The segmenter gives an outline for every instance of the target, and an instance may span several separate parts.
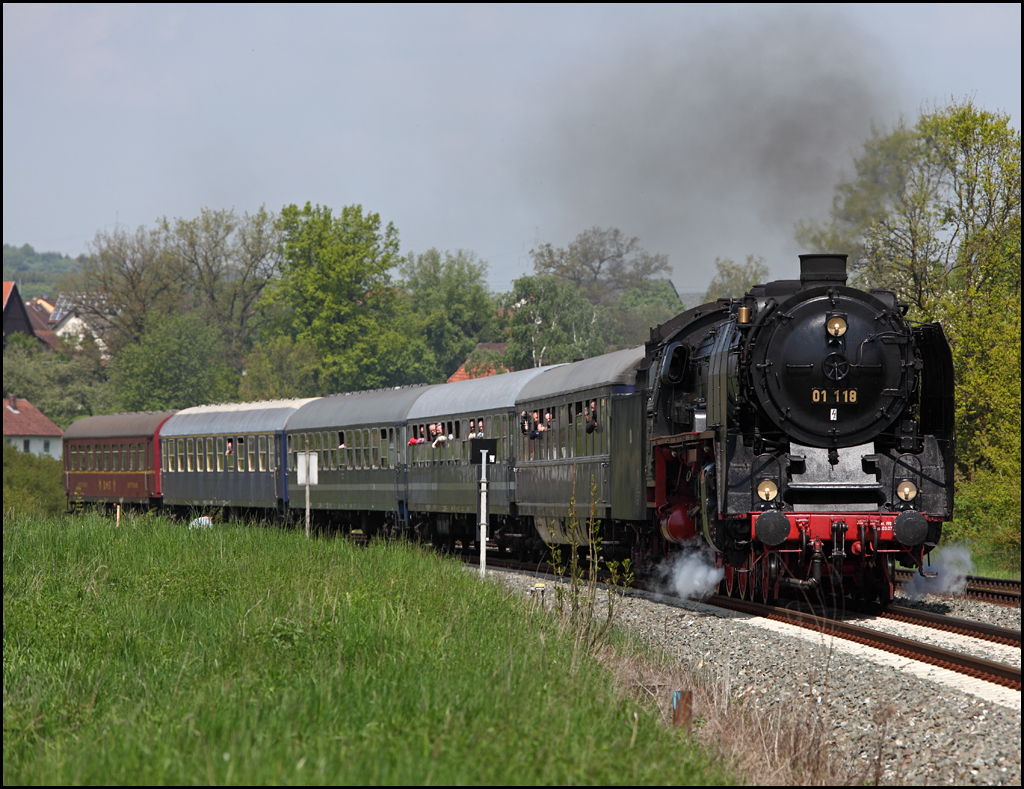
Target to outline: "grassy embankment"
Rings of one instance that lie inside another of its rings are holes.
[[[12,515],[4,519],[4,783],[662,783],[721,782],[724,770],[692,742],[660,724],[657,711],[618,691],[606,668],[579,650],[552,618],[493,584],[482,584],[458,564],[408,546],[381,543],[362,549],[342,540],[304,538],[300,533],[239,525],[194,532],[160,518],[124,518],[118,530],[109,520],[87,515],[46,519]]]

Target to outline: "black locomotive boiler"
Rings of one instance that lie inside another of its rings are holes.
[[[847,286],[846,255],[802,255],[800,281],[778,281],[755,287],[742,298],[694,308],[652,331],[644,363],[650,465],[648,475],[658,529],[651,535],[653,552],[663,552],[660,542],[679,543],[699,537],[718,552],[728,593],[770,600],[783,588],[840,593],[886,602],[892,598],[895,561],[925,570],[925,555],[936,545],[953,506],[953,370],[950,349],[939,324],[912,324],[892,291],[865,292]]]

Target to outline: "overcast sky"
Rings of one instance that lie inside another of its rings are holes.
[[[764,255],[775,276],[795,276],[799,249],[792,240],[795,221],[825,216],[839,171],[846,169],[871,129],[968,95],[984,109],[1008,113],[1019,129],[1021,94],[1021,6],[624,6],[570,7],[79,6],[3,5],[3,241],[76,255],[84,250],[97,231],[151,224],[159,217],[193,217],[204,207],[249,211],[311,201],[337,209],[356,202],[397,226],[404,251],[469,248],[489,263],[492,288],[507,291],[512,279],[531,270],[529,250],[541,241],[563,246],[588,226],[618,226],[653,252],[668,253],[678,290],[704,290],[716,256]]]

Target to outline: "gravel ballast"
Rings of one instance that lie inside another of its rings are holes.
[[[863,780],[874,780],[877,759],[883,784],[1021,784],[1021,716],[1019,710],[981,698],[976,695],[840,649],[829,638],[783,635],[711,607],[680,602],[685,608],[630,595],[618,603],[616,620],[638,637],[664,652],[667,659],[697,676],[723,685],[729,696],[762,711],[792,712],[794,722],[813,714],[821,719],[829,745],[855,770],[862,765]],[[1014,627],[1011,608],[960,600],[970,606],[951,606],[950,615]],[[540,579],[547,583],[546,601],[550,606],[554,581],[527,574],[503,573],[507,585],[528,593]],[[947,603],[926,598],[914,604],[931,609]],[[985,612],[979,606],[1007,612]],[[1020,613],[1016,609],[1016,628],[1020,627]]]

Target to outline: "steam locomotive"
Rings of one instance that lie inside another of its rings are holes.
[[[631,557],[640,569],[699,541],[714,549],[727,593],[770,600],[784,590],[851,595],[886,602],[893,596],[895,561],[922,569],[953,508],[953,375],[950,349],[938,324],[912,325],[892,292],[847,288],[845,255],[801,256],[801,279],[758,286],[742,298],[701,305],[652,330],[649,343],[600,357],[448,384],[406,387],[298,400],[201,406],[180,411],[95,417],[75,422],[64,435],[65,490],[71,502],[161,508],[182,516],[196,511],[295,522],[308,504],[316,528],[414,535],[444,547],[469,547],[477,538],[480,449],[494,461],[488,472],[489,543],[524,556],[582,539],[572,524],[592,517],[605,554]],[[300,452],[315,453],[319,480],[296,502]]]
[[[936,545],[953,508],[953,366],[949,346],[939,324],[911,325],[892,291],[865,292],[847,287],[846,255],[802,255],[800,281],[778,281],[754,288],[741,299],[698,307],[653,330],[643,364],[647,367],[645,387],[655,513],[661,538],[677,544],[699,536],[719,554],[726,592],[768,600],[784,588],[838,592],[887,602],[893,595],[895,561],[924,570],[926,554]]]

